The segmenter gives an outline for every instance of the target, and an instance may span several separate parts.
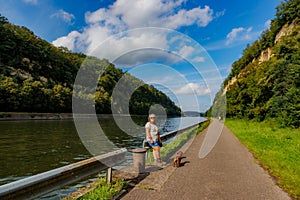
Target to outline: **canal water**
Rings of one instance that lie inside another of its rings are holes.
[[[25,120],[23,121],[0,121],[0,185],[24,178],[36,174],[76,162],[88,158],[92,156],[82,143],[77,133],[73,120]],[[145,134],[143,129],[132,130],[130,134],[128,134],[118,128],[115,122],[112,118],[104,118],[99,120],[100,125],[107,138],[118,148],[126,148],[130,150],[134,148],[141,147]],[[205,120],[205,118],[197,117],[182,117],[180,118],[169,118],[163,121],[157,121],[162,134],[188,126]],[[146,117],[134,117],[134,122],[142,128],[147,121]],[[110,149],[105,149],[105,145],[103,145],[103,153],[110,151]],[[127,161],[130,162],[130,154]]]

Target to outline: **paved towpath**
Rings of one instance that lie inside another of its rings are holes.
[[[200,199],[209,199],[216,200],[220,199],[267,200],[283,200],[291,198],[277,186],[274,181],[265,170],[261,168],[251,154],[238,140],[231,132],[228,128],[224,126],[219,139],[212,151],[203,159],[199,159],[199,151],[207,130],[195,137],[191,144],[184,154],[185,158],[181,161],[185,162],[185,165],[179,168],[175,168],[172,166],[168,166],[163,169],[152,172],[133,189],[121,199],[123,200],[143,199],[155,200],[166,199],[170,200],[181,199],[193,200]],[[210,126],[223,126],[218,121],[214,121]]]

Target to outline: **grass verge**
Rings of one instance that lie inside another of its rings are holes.
[[[236,119],[226,119],[226,125],[253,154],[259,161],[262,166],[269,171],[271,175],[275,177],[280,187],[287,191],[293,198],[300,199],[300,134],[300,129],[285,128],[281,128],[275,123],[270,121],[258,122]]]
[[[175,139],[169,143],[168,144],[164,143],[163,145],[164,145],[161,149],[160,154],[161,152],[161,158],[164,160],[168,159],[171,156],[178,150],[190,139],[197,134],[198,134],[204,130],[206,128],[207,128],[210,123],[210,120],[207,121],[202,123],[197,127],[192,128],[182,133]],[[149,152],[148,155],[147,163],[153,163],[154,161],[153,155],[152,152]]]
[[[78,198],[77,198],[74,199],[80,200],[102,200],[111,199],[116,195],[123,189],[127,187],[127,182],[125,181],[120,180],[114,181],[110,184],[107,184],[105,178],[100,178],[97,182],[97,183],[96,187],[92,190],[88,192],[82,196]],[[75,198],[65,198],[68,199],[73,199]]]

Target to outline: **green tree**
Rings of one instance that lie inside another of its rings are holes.
[[[0,109],[3,111],[16,111],[18,108],[19,104],[18,97],[19,91],[18,84],[14,82],[14,80],[10,77],[8,77],[0,76]]]
[[[71,112],[72,94],[72,92],[70,88],[64,87],[62,85],[58,84],[59,85],[55,85],[53,88],[52,104],[56,105],[54,110],[57,112]]]
[[[20,92],[21,102],[21,111],[32,112],[43,112],[47,111],[47,107],[45,107],[47,101],[46,100],[47,98],[43,90],[43,86],[41,82],[39,81],[33,81],[29,79],[28,79],[23,82],[23,85]]]

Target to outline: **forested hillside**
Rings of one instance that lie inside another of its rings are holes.
[[[289,0],[282,3],[277,7],[276,18],[272,20],[270,28],[262,33],[260,39],[249,45],[244,49],[242,57],[232,64],[232,69],[230,75],[224,82],[223,87],[217,94],[214,101],[216,108],[221,107],[219,99],[226,94],[227,105],[227,109],[226,113],[227,117],[233,117],[255,119],[262,121],[268,118],[275,118],[281,125],[295,127],[299,127],[300,123],[300,27],[299,23],[300,19],[300,0]],[[224,115],[220,109],[216,115]]]
[[[67,48],[58,48],[44,40],[34,35],[34,33],[25,27],[16,26],[8,22],[5,17],[0,15],[0,112],[72,112],[72,96],[73,86],[77,72],[87,55],[70,52]],[[181,111],[167,96],[153,87],[143,83],[144,85],[137,89],[130,100],[130,108],[131,114],[147,114],[151,105],[159,103],[164,107],[169,115],[180,115]],[[95,106],[97,113],[111,113],[111,96],[115,85],[125,73],[121,70],[116,68],[106,60],[102,60],[96,59],[97,65],[109,66],[99,79],[99,82],[95,96]],[[128,74],[129,78],[128,81],[137,82],[142,81]]]

